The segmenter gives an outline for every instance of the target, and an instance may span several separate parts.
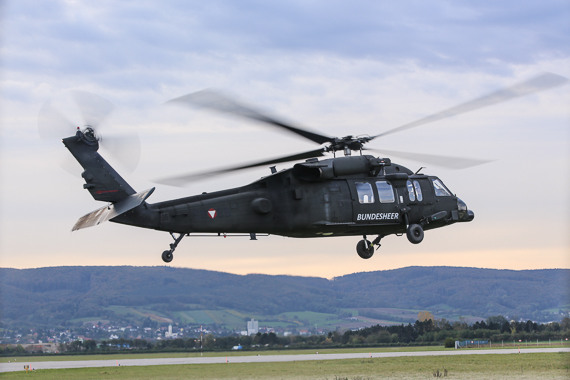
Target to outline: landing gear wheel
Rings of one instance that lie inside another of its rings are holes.
[[[174,240],[174,241],[175,242],[170,244],[170,250],[167,250],[162,253],[162,260],[166,263],[170,263],[173,259],[173,253],[178,245],[185,235],[181,232],[178,237],[175,237],[174,233],[170,231],[170,234]]]
[[[358,255],[363,259],[368,259],[372,257],[374,253],[374,247],[371,243],[370,241],[366,240],[363,239],[358,242],[356,248]]]
[[[413,224],[408,227],[407,232],[407,237],[410,242],[414,244],[418,244],[422,241],[424,237],[424,233],[423,229],[420,225],[416,224]]]
[[[170,263],[173,259],[173,252],[169,250],[167,250],[162,253],[162,260],[166,263]]]

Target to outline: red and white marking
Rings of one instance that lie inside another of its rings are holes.
[[[215,209],[212,208],[208,210],[209,217],[212,219],[214,219],[216,217],[216,213],[217,214]]]

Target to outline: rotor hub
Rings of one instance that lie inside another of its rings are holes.
[[[82,131],[80,127],[77,127],[77,131],[76,135],[82,140],[91,145],[98,144],[99,138],[96,134],[94,128],[88,125],[86,125]]]

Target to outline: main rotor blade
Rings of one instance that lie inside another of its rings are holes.
[[[488,163],[493,161],[491,160],[485,160],[470,158],[451,156],[446,156],[429,154],[405,152],[380,149],[371,149],[369,148],[365,150],[373,151],[391,156],[409,159],[422,163],[426,163],[450,169],[463,169]]]
[[[172,99],[166,103],[173,103],[188,104],[207,108],[216,111],[240,116],[249,119],[275,126],[289,131],[319,144],[333,141],[333,138],[326,136],[300,128],[291,126],[291,125],[245,105],[227,96],[213,90],[207,89]]]
[[[316,150],[296,154],[267,160],[265,161],[246,164],[234,167],[208,171],[204,172],[187,174],[164,178],[156,180],[153,182],[174,186],[182,186],[194,180],[204,179],[205,178],[231,172],[252,168],[274,164],[300,160],[310,158],[324,156],[325,151],[324,147]]]
[[[494,92],[476,99],[461,104],[443,111],[428,116],[418,120],[381,133],[372,137],[372,139],[394,133],[417,127],[426,124],[455,116],[482,108],[545,90],[566,84],[570,79],[553,73],[545,73],[538,76],[510,87],[503,89]]]

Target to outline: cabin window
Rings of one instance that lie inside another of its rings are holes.
[[[416,201],[421,202],[423,199],[423,195],[420,183],[416,180],[412,181],[408,180],[407,183],[407,188],[410,202],[411,201],[412,202]]]
[[[365,204],[374,203],[374,196],[371,183],[365,182],[356,182],[355,184],[358,196],[359,201],[361,204]]]
[[[439,179],[433,179],[432,181],[435,191],[435,195],[438,196],[451,196],[451,194]]]
[[[416,194],[417,200],[421,202],[423,199],[422,191],[421,188],[420,183],[416,180],[414,180],[413,183]]]
[[[410,201],[414,202],[416,200],[415,191],[414,193],[414,188],[411,181],[408,180],[407,182],[407,186],[409,198]]]
[[[377,180],[376,185],[378,191],[379,199],[381,203],[392,203],[395,201],[394,192],[392,186],[389,182],[385,181],[378,181]]]

